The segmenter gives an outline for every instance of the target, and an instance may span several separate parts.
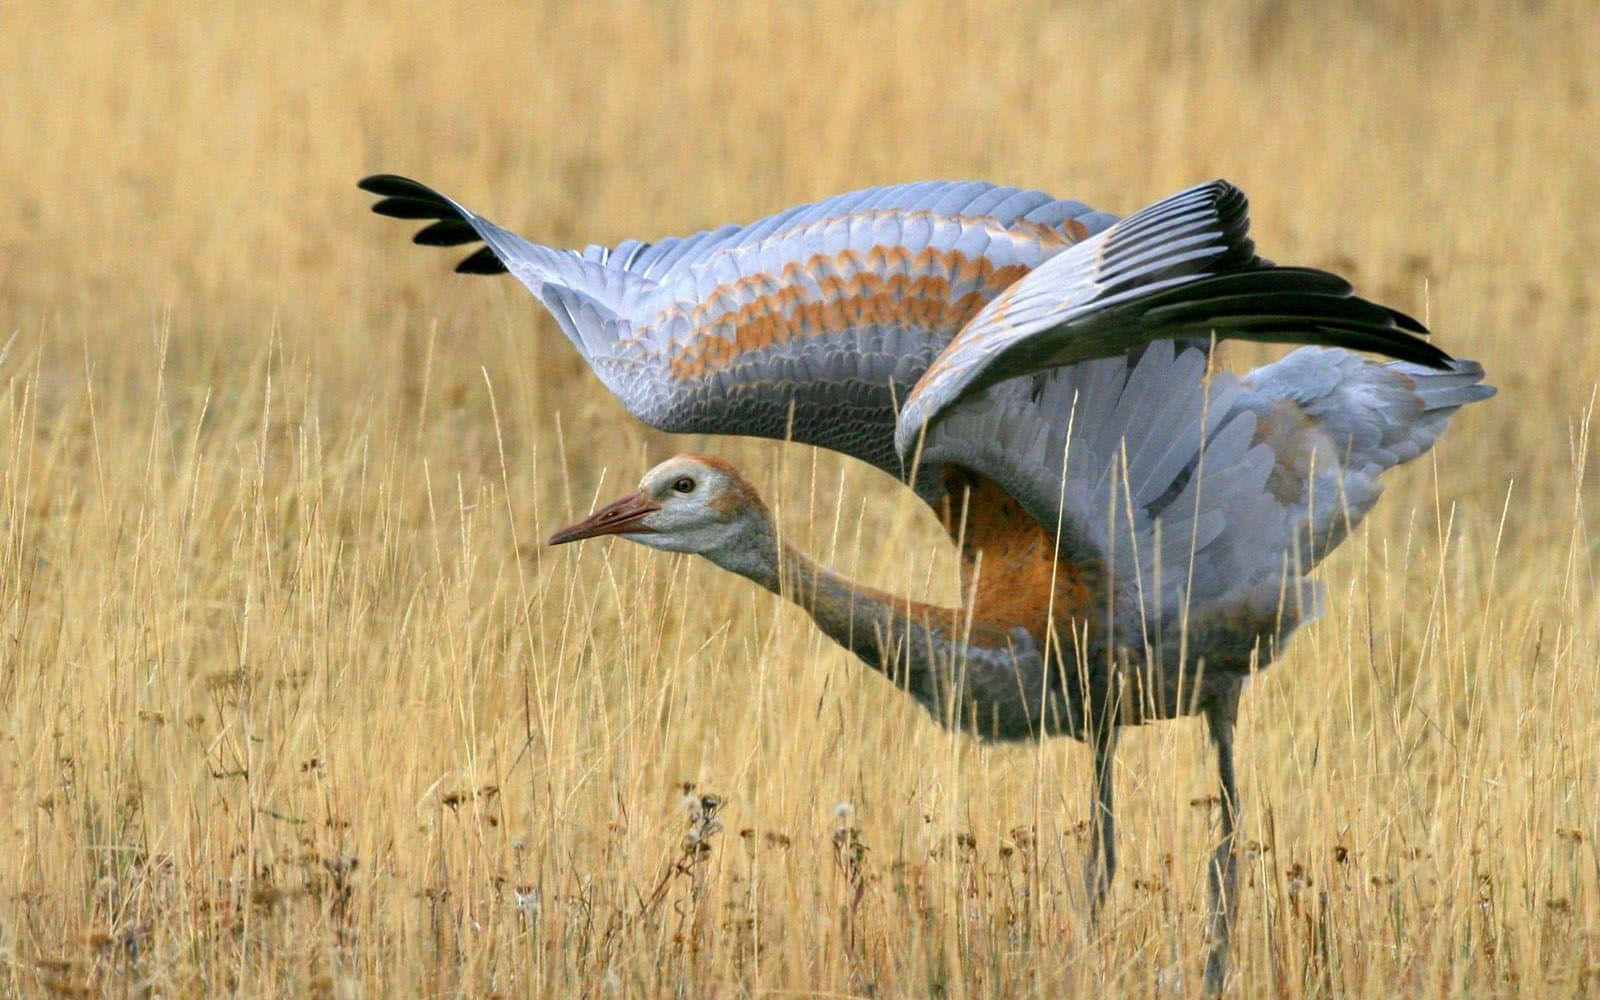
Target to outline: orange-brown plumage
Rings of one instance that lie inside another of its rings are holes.
[[[833,255],[816,254],[803,263],[786,265],[778,283],[765,273],[744,276],[713,289],[687,316],[698,332],[692,343],[677,345],[666,361],[666,372],[676,380],[699,379],[727,366],[743,355],[794,340],[844,332],[868,324],[958,330],[992,298],[1022,278],[1030,270],[1022,265],[995,266],[986,258],[928,248],[909,259],[907,273],[887,274],[860,267],[858,256],[847,250]],[[905,258],[904,248],[873,248]],[[817,297],[806,298],[806,286],[815,285]],[[643,341],[647,327],[635,336]]]
[[[1018,626],[1037,636],[1046,635],[1050,622],[1089,618],[1104,581],[1101,566],[1072,564],[1061,556],[1052,533],[1026,513],[1010,495],[987,478],[952,467],[945,476],[946,496],[940,518],[960,550],[963,574],[963,598],[969,600],[974,633],[1001,635]]]
[[[1290,398],[1277,400],[1271,409],[1257,417],[1254,442],[1267,444],[1274,452],[1274,463],[1266,484],[1273,496],[1282,503],[1295,503],[1303,498],[1310,482],[1313,463],[1317,460],[1317,442],[1321,434],[1316,424],[1300,404]],[[1334,457],[1324,455],[1321,460],[1331,461]],[[1328,502],[1337,502],[1337,497],[1327,498]]]

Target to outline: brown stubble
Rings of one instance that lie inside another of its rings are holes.
[[[686,231],[872,182],[981,175],[1124,211],[1216,174],[1242,185],[1266,256],[1346,272],[1364,294],[1424,318],[1451,350],[1482,361],[1502,395],[1462,417],[1433,456],[1399,473],[1369,523],[1325,566],[1330,612],[1246,693],[1240,740],[1244,854],[1237,960],[1244,994],[1586,994],[1596,988],[1597,663],[1593,439],[1582,433],[1597,370],[1597,204],[1593,11],[1573,0],[1521,14],[1426,0],[1311,11],[1289,4],[900,6],[826,2],[819,6],[556,4],[521,12],[443,4],[419,9],[45,5],[0,6],[0,341],[18,335],[0,370],[0,858],[0,992],[327,993],[823,992],[1079,994],[1196,987],[1213,780],[1201,733],[1189,723],[1149,727],[1123,741],[1118,772],[1122,868],[1099,942],[1085,935],[1078,884],[1088,767],[1081,747],[987,748],[937,731],[918,709],[815,636],[800,614],[707,567],[625,545],[515,551],[686,445],[630,422],[511,280],[464,279],[367,211],[353,180],[378,169],[412,173],[528,236],[564,245]],[[765,443],[694,441],[753,472],[793,540],[855,577],[929,603],[956,604],[958,565],[933,517],[877,473]]]

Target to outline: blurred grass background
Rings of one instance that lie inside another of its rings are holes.
[[[404,228],[370,216],[354,180],[377,170],[415,175],[532,239],[563,246],[693,230],[871,183],[982,176],[1125,212],[1197,180],[1225,175],[1251,194],[1255,237],[1268,257],[1345,272],[1365,294],[1421,316],[1451,352],[1483,361],[1502,395],[1462,416],[1431,456],[1393,475],[1380,509],[1325,569],[1331,608],[1247,694],[1240,739],[1247,850],[1233,989],[1248,996],[1590,994],[1600,987],[1600,688],[1593,410],[1600,236],[1600,14],[1585,0],[1483,5],[1435,0],[960,6],[832,0],[793,6],[623,1],[578,4],[0,5],[0,515],[0,993],[1041,995],[1197,992],[1212,770],[1200,727],[1188,721],[1130,733],[1117,772],[1123,865],[1101,936],[1088,934],[1079,884],[1089,765],[1071,741],[992,749],[946,733],[776,601],[707,566],[618,544],[543,553],[536,541],[676,449],[736,459],[774,497],[786,530],[851,574],[906,594],[954,599],[953,563],[930,516],[886,478],[826,454],[764,442],[676,439],[639,427],[606,395],[515,282],[452,277],[449,257],[408,247]],[[702,851],[684,852],[684,786],[724,799]]]

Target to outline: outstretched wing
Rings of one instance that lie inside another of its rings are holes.
[[[552,249],[525,241],[414,181],[383,174],[360,182],[363,189],[384,197],[373,208],[382,215],[433,220],[416,238],[433,246],[485,242],[457,268],[474,273],[512,272],[543,303],[606,386],[640,419],[664,430],[788,438],[848,453],[904,478],[892,441],[897,406],[943,346],[992,298],[1055,254],[1110,225],[1115,217],[1040,193],[976,182],[931,182],[863,190],[787,210],[746,226],[728,226],[687,237],[579,251]]]
[[[1353,296],[1350,285],[1335,275],[1311,269],[1276,267],[1257,256],[1248,234],[1247,202],[1241,191],[1220,180],[1183,191],[1148,207],[1050,259],[989,303],[933,362],[914,389],[901,414],[896,446],[908,455],[923,428],[961,400],[1005,380],[1085,360],[1118,354],[1156,340],[1190,335],[1340,346],[1381,353],[1438,368],[1449,356],[1417,337],[1427,330],[1408,316]]]
[[[1303,348],[1246,376],[1221,427],[1250,427],[1252,446],[1239,481],[1226,482],[1207,470],[1195,498],[1178,497],[1159,516],[1164,525],[1180,525],[1195,510],[1221,510],[1226,516],[1222,529],[1178,579],[1167,582],[1163,615],[1146,618],[1145,642],[1204,651],[1213,669],[1248,670],[1253,650],[1281,643],[1297,625],[1317,616],[1320,587],[1306,576],[1358,524],[1380,497],[1383,473],[1428,451],[1459,407],[1492,397],[1495,388],[1482,384],[1483,370],[1476,362],[1455,360],[1440,368],[1401,362],[1383,363],[1335,349]]]
[[[1270,538],[1279,549],[1294,549],[1297,561],[1310,569],[1336,547],[1380,498],[1382,472],[1424,454],[1444,431],[1452,414],[1461,406],[1492,397],[1495,387],[1482,384],[1483,368],[1475,362],[1454,359],[1443,370],[1401,362],[1380,363],[1342,351],[1305,348],[1250,373],[1243,379],[1235,410],[1255,416],[1257,439],[1271,450],[1274,458],[1264,486],[1278,507],[1277,516],[1240,533]]]
[[[1246,669],[1257,644],[1281,640],[1316,613],[1317,587],[1306,576],[1378,501],[1381,473],[1427,452],[1459,407],[1494,395],[1476,362],[1454,360],[1442,369],[1401,362],[1381,363],[1340,349],[1303,348],[1240,379],[1224,372],[1207,377],[1204,352],[1157,342],[1130,368],[1120,359],[1099,360],[992,387],[929,429],[923,460],[973,469],[998,484],[1041,524],[1054,527],[1061,561],[1101,567],[1109,577],[1118,643],[1135,647],[1204,650],[1213,668]]]
[[[611,310],[626,311],[642,299],[658,292],[659,286],[647,268],[630,268],[628,254],[614,255],[605,248],[591,247],[582,252],[541,246],[528,241],[482,218],[448,197],[413,180],[395,175],[382,174],[365,177],[357,187],[381,198],[371,206],[375,213],[404,220],[433,220],[412,237],[417,245],[451,247],[481,242],[485,244],[460,261],[455,268],[458,273],[493,275],[511,272],[548,309],[554,312],[553,297],[561,289],[577,292]],[[691,245],[717,237],[717,231],[667,243]],[[581,352],[586,348],[576,331],[561,324]]]

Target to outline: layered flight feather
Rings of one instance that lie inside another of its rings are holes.
[[[663,430],[787,438],[848,453],[904,480],[911,465],[895,447],[896,412],[903,403],[902,446],[923,423],[1013,368],[1019,373],[1040,367],[1039,356],[1016,357],[1042,343],[1072,359],[1120,354],[1153,336],[1233,334],[1272,339],[1260,326],[1261,296],[1313,284],[1316,303],[1270,308],[1289,316],[1282,339],[1337,340],[1350,303],[1368,310],[1359,323],[1385,327],[1368,347],[1430,361],[1444,356],[1411,333],[1421,327],[1355,298],[1332,275],[1272,268],[1257,258],[1247,237],[1243,195],[1221,181],[1184,192],[1125,220],[1037,192],[973,182],[932,182],[867,189],[795,207],[746,226],[727,226],[685,237],[561,251],[528,242],[415,181],[383,174],[363,181],[381,215],[432,221],[416,237],[429,246],[485,242],[458,268],[473,273],[511,272],[542,302],[603,383],[640,419]],[[1218,274],[1249,273],[1248,286],[1206,287],[1200,296],[1183,290]],[[1065,281],[1050,294],[1079,302],[1068,321],[1039,305],[1040,294]],[[1239,312],[1239,298],[1258,305],[1249,322],[1213,323],[1219,314]],[[931,501],[940,491],[931,467],[913,485]],[[1083,317],[1121,308],[1116,321],[1082,323]],[[979,356],[1000,360],[967,378]],[[1321,327],[1295,326],[1308,312],[1320,317]],[[1138,316],[1170,311],[1145,330]]]
[[[1116,645],[1143,651],[1158,662],[1176,661],[1188,649],[1205,651],[1215,669],[1248,670],[1252,653],[1279,642],[1317,614],[1319,593],[1307,575],[1378,501],[1382,473],[1427,451],[1459,407],[1493,396],[1478,364],[1460,360],[1439,369],[1402,362],[1378,362],[1341,349],[1302,348],[1241,378],[1222,371],[1208,376],[1205,351],[1160,341],[1145,350],[1131,369],[1121,358],[1078,363],[1036,379],[1013,380],[986,390],[929,430],[924,461],[977,466],[1055,536],[1056,558],[1067,564],[1100,566],[1109,578],[1109,597],[1099,610]]]
[[[1243,194],[1221,181],[1186,190],[1121,221],[1077,202],[976,182],[937,182],[868,189],[785,210],[758,222],[650,242],[562,251],[530,243],[412,180],[382,174],[362,181],[380,214],[429,221],[416,242],[444,246],[483,242],[457,269],[471,273],[512,273],[547,309],[606,386],[640,419],[664,430],[787,438],[848,453],[911,483],[931,503],[943,494],[946,468],[971,471],[996,484],[1052,535],[1060,561],[1109,570],[1104,626],[1119,645],[1154,651],[1198,647],[1229,670],[1315,614],[1317,592],[1305,575],[1377,500],[1379,474],[1429,448],[1457,407],[1491,395],[1476,364],[1455,361],[1419,338],[1424,328],[1408,316],[1355,297],[1344,280],[1322,271],[1274,266],[1255,254]],[[1302,349],[1245,377],[1208,373],[1206,345],[1212,336],[1336,345]],[[1387,353],[1407,360],[1380,364],[1339,347]]]
[[[863,190],[792,208],[746,226],[727,226],[686,237],[558,251],[527,242],[414,181],[383,174],[363,181],[361,187],[383,197],[373,208],[382,215],[437,220],[418,235],[426,243],[485,241],[461,266],[478,274],[497,264],[514,275],[543,303],[604,384],[640,419],[663,430],[789,438],[842,451],[904,479],[903,464],[892,446],[896,408],[936,355],[974,313],[1008,285],[1062,249],[1113,223],[1114,217],[1037,192],[974,182],[931,182]]]
[[[1352,286],[1334,274],[1309,268],[1276,267],[1258,256],[1248,235],[1247,201],[1237,187],[1215,180],[1166,198],[1060,253],[1006,289],[973,318],[924,373],[901,411],[896,443],[902,454],[910,453],[921,430],[962,399],[998,382],[1090,359],[1115,355],[1159,339],[1198,335],[1286,343],[1325,344],[1375,352],[1440,367],[1449,356],[1418,337],[1426,328],[1406,315],[1353,296]]]

